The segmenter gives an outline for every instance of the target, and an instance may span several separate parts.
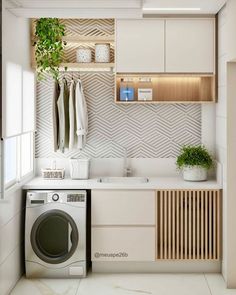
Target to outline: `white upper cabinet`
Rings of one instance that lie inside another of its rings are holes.
[[[166,72],[173,73],[215,73],[215,23],[214,19],[166,19]]]
[[[164,36],[165,20],[117,20],[116,27],[116,71],[119,72],[164,72]]]

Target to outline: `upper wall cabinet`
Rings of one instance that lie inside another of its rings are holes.
[[[215,73],[215,23],[214,19],[166,19],[166,73]]]
[[[153,72],[160,73],[164,72],[164,47],[165,49],[164,41],[165,37],[164,36],[165,20],[117,20],[116,29],[116,71],[125,73],[130,72]]]

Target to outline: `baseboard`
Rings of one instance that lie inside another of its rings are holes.
[[[212,262],[206,261],[160,261],[156,262],[92,262],[92,272],[97,273],[204,273],[221,273],[221,261],[210,261]]]

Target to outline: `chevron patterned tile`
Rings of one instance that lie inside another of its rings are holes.
[[[66,29],[66,35],[69,36],[107,36],[114,35],[114,19],[64,19],[60,21],[65,25]]]
[[[52,136],[53,132],[52,125],[52,80],[45,76],[46,79],[37,83],[37,101],[36,105],[37,111],[36,158],[49,157],[55,157],[66,158],[84,156],[97,158],[108,157],[123,157],[125,148],[127,148],[129,157],[137,158],[142,157],[146,158],[161,157],[175,157],[183,144],[201,144],[201,106],[197,105],[172,104],[144,105],[119,105],[114,103],[114,74],[110,73],[81,73],[80,77],[82,81],[87,102],[89,119],[89,131],[87,144],[83,151],[77,150],[53,153]],[[63,75],[70,81],[73,72],[67,72]],[[78,78],[79,74],[75,72],[73,74],[74,79]]]

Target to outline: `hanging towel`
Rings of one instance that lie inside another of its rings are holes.
[[[86,143],[86,139],[88,131],[88,120],[87,107],[85,98],[83,90],[81,81],[79,79],[76,86],[76,95],[75,99],[76,103],[76,127],[77,141],[77,147],[82,150]]]
[[[65,79],[64,78],[60,86],[60,94],[57,103],[58,108],[59,126],[59,138],[58,143],[60,151],[64,153],[65,149],[69,147],[69,93],[67,83]]]
[[[55,81],[53,87],[52,105],[52,112],[53,130],[53,150],[55,153],[58,149],[58,133],[59,129],[58,114],[57,102],[59,95],[60,91],[60,87],[58,81]]]
[[[72,78],[70,86],[69,99],[69,149],[71,150],[74,148],[76,136],[76,122],[75,103],[75,82]]]

